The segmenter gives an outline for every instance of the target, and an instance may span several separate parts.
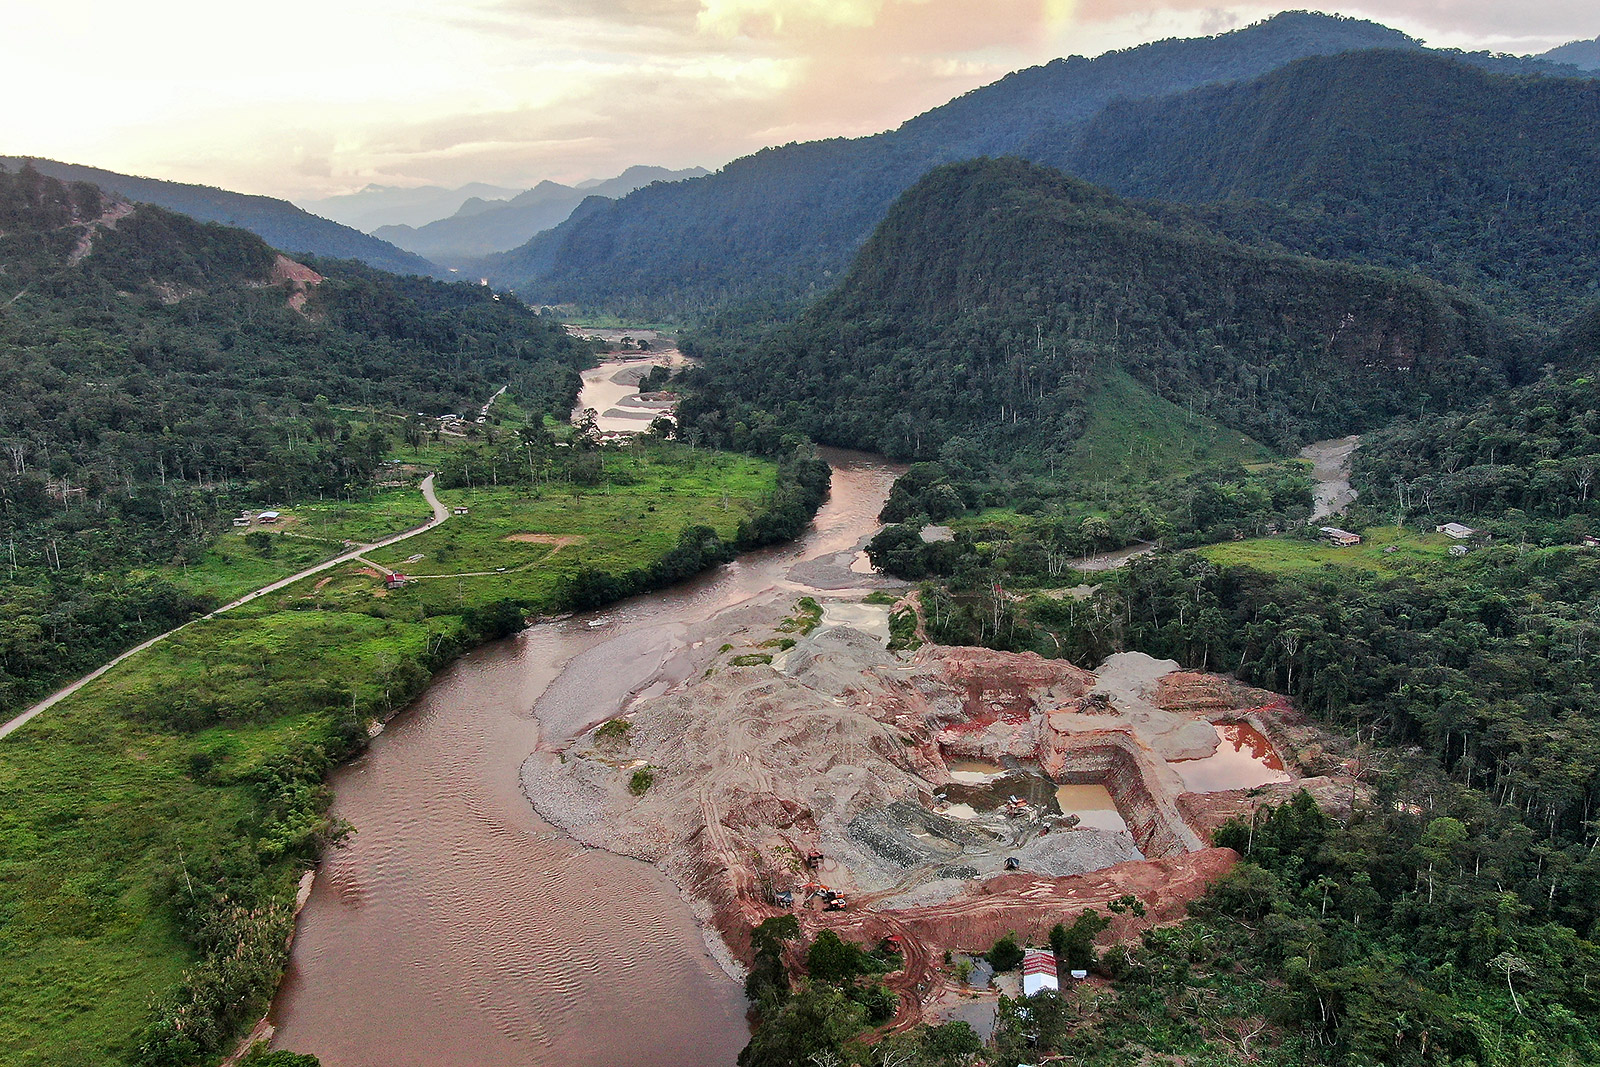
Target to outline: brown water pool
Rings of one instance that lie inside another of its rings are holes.
[[[1189,792],[1209,792],[1250,788],[1291,780],[1283,761],[1267,738],[1258,730],[1246,723],[1218,723],[1214,725],[1220,741],[1216,752],[1205,758],[1170,762],[1171,766],[1180,774]]]

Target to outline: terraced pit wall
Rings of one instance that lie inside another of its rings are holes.
[[[1176,811],[1167,812],[1152,793],[1143,767],[1134,755],[1119,745],[1109,743],[1071,748],[1061,753],[1063,767],[1051,776],[1062,784],[1100,784],[1106,787],[1142,852],[1150,859],[1164,858],[1190,852],[1198,843],[1185,839],[1192,836],[1175,824]]]

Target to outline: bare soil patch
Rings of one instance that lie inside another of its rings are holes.
[[[946,949],[981,950],[1009,929],[1035,941],[1082,909],[1133,891],[1150,909],[1143,919],[1122,918],[1104,940],[1133,937],[1150,924],[1171,921],[1237,858],[1230,850],[1207,848],[1207,833],[1229,816],[1290,795],[1303,776],[1292,766],[1282,786],[1193,796],[1171,761],[1206,757],[1219,748],[1218,720],[1252,724],[1265,744],[1289,709],[1277,696],[1138,654],[1119,654],[1095,673],[1035,655],[925,645],[912,656],[891,653],[840,605],[828,605],[821,626],[768,663],[749,663],[735,651],[685,687],[631,704],[622,739],[590,733],[524,764],[523,788],[540,814],[587,844],[653,862],[679,885],[736,957],[748,958],[750,926],[792,907],[808,930],[828,926],[871,938],[896,933],[908,953],[906,970],[888,978],[903,1004],[893,1028],[909,1027],[948,979],[936,963]],[[1109,793],[1127,829],[1119,833],[1092,828],[1011,783],[1030,774],[1046,785],[1101,785]],[[999,807],[965,799],[951,765],[973,760],[1004,766]],[[641,796],[630,789],[631,767],[649,765],[653,781]],[[848,910],[822,911],[821,889],[846,895]],[[1317,781],[1319,800],[1334,791]]]
[[[503,538],[505,542],[539,544],[551,546],[550,556],[554,555],[564,548],[584,542],[586,538],[581,535],[556,535],[552,534],[524,532],[510,535]]]

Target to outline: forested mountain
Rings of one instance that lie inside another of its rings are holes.
[[[1371,435],[1355,455],[1355,477],[1364,505],[1388,521],[1406,520],[1423,525],[1464,520],[1489,532],[1544,542],[1569,543],[1600,531],[1600,408],[1595,384],[1600,380],[1600,307],[1575,321],[1547,351],[1553,370],[1541,381],[1491,398],[1460,411],[1398,421]]]
[[[1250,83],[1207,87],[1177,97],[1112,104],[1091,121],[1074,144],[1038,145],[1029,155],[1126,195],[1201,205],[1208,223],[1241,240],[1278,245],[1315,256],[1410,268],[1477,294],[1509,312],[1533,312],[1557,324],[1600,286],[1600,80],[1497,75],[1451,58],[1425,53],[1378,50],[1301,60]]]
[[[1524,343],[1512,327],[1468,298],[1418,277],[1252,249],[1198,228],[1161,219],[1081,181],[1015,159],[952,164],[933,172],[898,201],[840,285],[793,324],[756,343],[701,341],[708,358],[701,389],[683,408],[685,423],[709,434],[773,419],[823,441],[918,458],[934,456],[955,437],[977,442],[979,453],[1011,463],[1044,463],[1069,454],[1086,418],[1085,388],[1096,369],[1122,368],[1176,406],[1197,411],[1280,448],[1376,425],[1394,416],[1469,402],[1523,375]]]
[[[704,168],[693,168],[675,171],[660,167],[634,166],[615,178],[571,187],[548,180],[505,201],[470,198],[450,217],[442,217],[419,227],[402,225],[384,226],[374,231],[374,235],[412,252],[449,265],[517,247],[539,233],[564,222],[583,201],[592,195],[613,200],[654,182],[677,182],[706,175]]]
[[[1592,40],[1583,40],[1571,42],[1553,49],[1539,56],[1543,60],[1556,63],[1570,64],[1583,70],[1600,73],[1600,37]]]
[[[489,257],[475,269],[539,302],[573,302],[654,316],[697,313],[741,298],[790,299],[826,290],[898,194],[935,165],[985,155],[1014,154],[1071,168],[1083,127],[1114,102],[1141,101],[1158,115],[1172,95],[1201,86],[1245,82],[1301,59],[1378,49],[1424,55],[1417,41],[1374,23],[1292,11],[1215,38],[1163,41],[1090,59],[1074,57],[1016,73],[874,137],[793,144],[739,159],[703,181],[638,192],[575,218],[510,253]],[[1579,75],[1577,68],[1507,55],[1426,53],[1504,75]],[[1364,112],[1383,112],[1394,89],[1409,93],[1405,80],[1374,83],[1359,106]],[[1431,131],[1402,124],[1372,131],[1398,155],[1410,151],[1407,140]],[[1546,158],[1532,153],[1509,172],[1514,182],[1543,183]],[[1410,191],[1400,178],[1385,184],[1381,173],[1372,177],[1382,200],[1401,199]],[[1432,266],[1443,266],[1454,254],[1473,254],[1441,240]],[[1346,228],[1360,228],[1367,204],[1352,199]],[[1409,262],[1405,254],[1376,249],[1372,258],[1385,262]],[[1471,279],[1441,269],[1440,277],[1452,284]],[[1420,81],[1434,69],[1424,67],[1410,74]],[[1302,141],[1317,136],[1315,129],[1300,131]],[[1249,142],[1238,151],[1254,159]],[[1337,128],[1341,118],[1322,116]]]
[[[1163,41],[1089,59],[1074,56],[1014,74],[877,136],[786,145],[743,157],[703,180],[644,188],[611,205],[584,213],[520,249],[486,259],[481,269],[499,284],[515,285],[527,298],[548,303],[568,301],[662,314],[698,311],[742,296],[798,296],[827,288],[898,195],[936,164],[1017,150],[1037,140],[1059,139],[1111,101],[1171,93],[1213,82],[1251,78],[1299,58],[1356,49],[1417,47],[1405,34],[1368,22],[1293,11],[1215,38]]]
[[[483,288],[386,275],[357,264],[315,260],[310,267],[288,261],[250,233],[112,197],[86,183],[67,184],[28,170],[0,174],[0,524],[9,578],[0,605],[0,708],[12,709],[55,676],[99,660],[195,610],[193,599],[159,578],[130,579],[129,571],[187,558],[209,539],[223,516],[245,502],[345,491],[370,481],[385,448],[384,424],[407,433],[408,419],[380,413],[359,433],[335,413],[340,404],[406,415],[474,407],[505,383],[533,410],[570,411],[585,352],[555,324]]]
[[[270,197],[242,194],[216,188],[119,174],[96,168],[27,157],[0,157],[0,166],[15,171],[29,164],[41,174],[69,182],[86,182],[133,201],[152,204],[204,222],[213,222],[248,230],[273,247],[294,254],[357,260],[390,273],[440,276],[440,269],[428,261],[360,231],[311,214],[288,202]]]

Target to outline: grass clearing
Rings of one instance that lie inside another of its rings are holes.
[[[775,478],[774,464],[747,457],[654,444],[606,456],[608,484],[591,488],[566,485],[491,487],[439,491],[443,504],[469,509],[433,531],[365,557],[419,580],[386,598],[396,606],[419,602],[427,612],[446,611],[472,597],[513,597],[537,604],[549,604],[562,577],[587,566],[616,574],[650,563],[672,548],[684,527],[705,524],[730,540],[742,522],[756,513]],[[544,540],[518,539],[527,534],[544,535]]]
[[[1257,538],[1208,546],[1197,550],[1214,563],[1251,567],[1268,573],[1285,574],[1318,570],[1327,565],[1372,571],[1401,570],[1452,559],[1447,551],[1454,542],[1443,534],[1416,531],[1389,526],[1362,530],[1363,542],[1358,546],[1338,547],[1322,541],[1306,541],[1288,537]]]
[[[607,484],[575,492],[553,484],[538,495],[508,486],[453,490],[440,495],[469,512],[381,554],[390,563],[422,552],[421,566],[492,572],[478,578],[425,580],[390,594],[358,562],[334,568],[216,619],[202,620],[123,664],[0,742],[0,1063],[13,1067],[125,1063],[154,998],[171,991],[195,958],[173,911],[186,875],[214,857],[247,852],[262,856],[273,902],[288,902],[304,863],[306,799],[285,822],[282,793],[259,784],[259,769],[287,753],[319,752],[360,731],[366,717],[403,705],[427,680],[428,668],[476,639],[463,617],[509,598],[527,604],[547,603],[561,573],[580,564],[620,569],[646,568],[676,543],[681,527],[702,522],[729,536],[774,488],[777,468],[771,463],[664,444],[605,455]],[[236,595],[327,556],[340,547],[272,533],[273,554],[264,557],[251,539],[229,532],[186,579],[220,597]],[[428,514],[420,494],[411,489],[380,493],[370,502],[324,502],[281,509],[321,531],[364,538],[413,526]],[[505,540],[518,532],[554,532],[583,538],[549,559],[552,545]]]
[[[1262,444],[1207,417],[1195,415],[1159,396],[1118,368],[1100,374],[1091,386],[1088,398],[1089,420],[1071,458],[1075,473],[1085,481],[1113,481],[1143,483],[1192,472],[1213,463],[1264,464],[1278,458]]]
[[[423,524],[431,517],[431,511],[416,485],[421,478],[415,478],[410,486],[373,492],[366,499],[310,501],[280,510],[285,518],[277,524],[258,524],[248,528],[233,528],[223,532],[196,563],[164,567],[161,573],[189,591],[220,604],[346,551],[344,542],[371,543]],[[258,533],[268,540],[249,536]]]

